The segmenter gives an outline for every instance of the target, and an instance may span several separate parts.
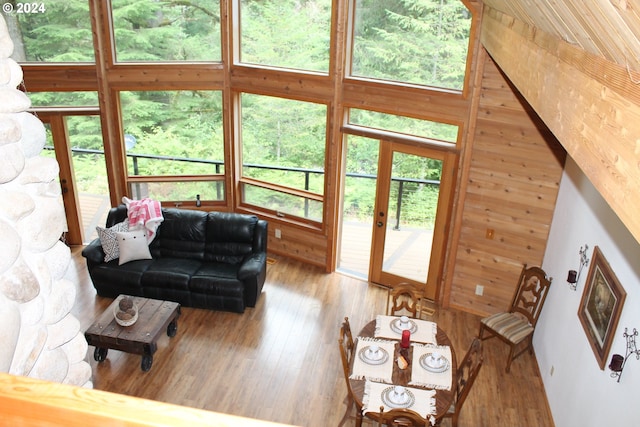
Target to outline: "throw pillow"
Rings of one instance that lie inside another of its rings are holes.
[[[129,230],[129,222],[128,219],[120,223],[116,224],[110,228],[96,227],[97,233],[102,247],[105,254],[104,261],[107,262],[119,258],[119,249],[116,237],[116,232],[125,232]]]
[[[147,234],[145,230],[135,230],[137,231],[123,232],[117,232],[116,235],[120,253],[119,258],[119,265],[135,260],[148,259],[152,259],[147,242]]]

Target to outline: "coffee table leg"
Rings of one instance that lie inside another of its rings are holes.
[[[106,358],[108,352],[107,348],[96,347],[94,351],[94,358],[98,363],[103,362]]]
[[[146,354],[142,356],[142,358],[141,367],[142,371],[146,372],[150,370],[153,362],[153,356],[151,355],[146,355]]]
[[[169,337],[173,337],[176,335],[177,331],[177,320],[173,320],[167,327],[167,334]]]

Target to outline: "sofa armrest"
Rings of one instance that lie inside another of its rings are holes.
[[[266,252],[254,252],[246,256],[238,271],[238,279],[244,283],[245,288],[244,297],[245,305],[249,307],[255,307],[258,297],[262,291],[263,286],[266,278]]]
[[[104,263],[105,255],[101,243],[99,239],[95,239],[85,247],[82,251],[82,255],[89,261],[94,264]]]
[[[238,271],[238,279],[243,281],[252,277],[258,276],[266,264],[266,253],[262,252],[257,253],[252,253],[246,256],[240,267]]]

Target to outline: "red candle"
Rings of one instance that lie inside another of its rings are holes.
[[[403,330],[402,332],[401,347],[404,348],[409,348],[410,344],[410,331],[408,330]]]

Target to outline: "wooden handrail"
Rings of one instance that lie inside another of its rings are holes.
[[[229,426],[260,427],[282,427],[286,425],[224,414],[97,390],[50,382],[32,378],[15,376],[0,372],[0,412],[3,425],[34,427],[43,425],[52,426],[82,427],[89,426],[95,427],[108,426],[155,426],[224,427]]]

